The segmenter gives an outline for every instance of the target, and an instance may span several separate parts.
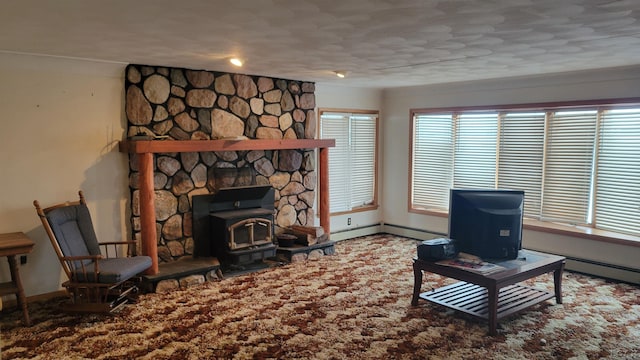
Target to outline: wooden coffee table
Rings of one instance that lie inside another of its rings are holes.
[[[414,272],[414,289],[411,304],[417,306],[419,298],[489,321],[489,335],[496,335],[498,320],[554,297],[558,305],[562,303],[561,281],[565,263],[565,257],[528,250],[521,250],[517,259],[507,261],[493,262],[507,269],[501,271],[484,275],[461,269],[415,258],[413,266]],[[426,292],[420,294],[423,277],[422,270],[463,281]],[[523,281],[550,272],[554,272],[554,293],[518,284]]]

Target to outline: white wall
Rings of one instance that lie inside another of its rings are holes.
[[[384,204],[383,215],[385,223],[447,234],[447,218],[420,215],[408,212],[408,171],[410,132],[409,109],[466,106],[492,105],[617,98],[640,97],[640,67],[611,69],[607,71],[577,72],[560,75],[542,76],[428,86],[398,88],[385,90],[383,96],[383,107],[385,114],[382,131],[385,135],[383,162],[385,166],[382,183]],[[525,231],[523,241],[525,247],[635,268],[640,268],[637,260],[640,256],[640,249],[608,244],[532,231]]]
[[[383,152],[383,132],[382,130],[385,117],[381,107],[382,99],[382,90],[377,89],[355,88],[343,87],[320,84],[316,84],[316,102],[317,108],[347,109],[368,110],[375,110],[380,111],[379,128],[379,144],[378,155],[381,159]],[[378,210],[353,213],[345,215],[341,215],[331,216],[330,223],[330,228],[332,233],[378,224],[382,221],[382,209],[383,205],[381,193],[382,187],[379,183],[378,188],[379,209]],[[382,181],[381,175],[384,171],[384,163],[380,162],[378,169],[379,178],[378,183]],[[351,218],[351,223],[349,226],[347,218]],[[338,235],[334,235],[331,239],[337,239]],[[331,158],[331,150],[329,150],[329,158]]]
[[[128,221],[125,215],[128,198],[128,156],[118,152],[117,142],[123,137],[125,120],[123,110],[123,81],[125,65],[0,53],[0,109],[2,129],[0,133],[0,159],[2,198],[0,205],[0,233],[24,231],[36,244],[33,251],[19,270],[27,297],[59,290],[63,275],[60,265],[32,204],[37,198],[43,207],[68,200],[77,200],[77,190],[84,190],[98,236],[101,242],[128,236]],[[10,280],[7,261],[0,259],[0,281]]]

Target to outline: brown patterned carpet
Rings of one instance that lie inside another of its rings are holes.
[[[20,313],[15,311],[1,315],[1,359],[35,358],[40,359],[265,359],[269,358],[286,359],[640,359],[640,288],[565,271],[563,286],[564,304],[556,305],[553,299],[500,322],[499,336],[487,336],[487,325],[424,301],[414,308],[410,304],[413,282],[411,263],[417,241],[387,235],[376,235],[336,243],[336,255],[280,267],[205,284],[172,293],[142,295],[138,304],[129,306],[114,316],[80,316],[61,313],[58,309],[59,301],[29,305],[34,326],[27,328],[20,326]],[[453,281],[435,275],[425,274],[423,288],[437,287]],[[547,275],[526,282],[530,285],[553,291],[553,276]]]

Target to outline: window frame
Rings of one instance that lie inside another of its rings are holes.
[[[414,120],[416,115],[422,114],[455,113],[464,112],[468,113],[475,112],[490,112],[553,111],[579,110],[588,108],[602,110],[614,107],[640,106],[640,98],[613,98],[604,99],[558,102],[533,103],[479,106],[428,108],[414,108],[409,111],[410,134],[409,138],[408,189],[407,208],[409,213],[428,215],[442,217],[448,217],[448,211],[439,209],[426,209],[413,206],[412,201],[413,182],[414,132],[415,124]],[[595,225],[580,225],[564,224],[534,219],[525,219],[524,224],[525,229],[579,237],[588,239],[636,246],[640,246],[640,237],[596,228]]]
[[[354,207],[350,210],[344,211],[330,212],[330,216],[342,215],[374,210],[379,209],[378,185],[379,187],[379,162],[380,116],[380,112],[377,110],[355,109],[339,108],[318,108],[317,121],[318,137],[320,137],[322,127],[321,119],[323,114],[328,113],[334,113],[358,115],[366,115],[375,116],[375,138],[373,186],[373,200],[371,204]],[[331,172],[331,157],[329,153],[329,167],[328,171]],[[329,182],[329,189],[331,186],[331,182]]]

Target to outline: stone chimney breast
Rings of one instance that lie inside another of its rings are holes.
[[[143,133],[150,136],[167,136],[173,140],[199,140],[222,139],[237,141],[248,139],[294,139],[315,138],[315,83],[240,74],[130,64],[125,71],[125,112],[128,122],[127,137]],[[215,193],[220,188],[254,184],[271,185],[276,189],[275,220],[276,234],[291,225],[313,226],[315,221],[313,205],[317,178],[315,170],[315,151],[306,149],[272,150],[164,153],[153,154],[156,222],[159,260],[165,262],[193,254],[192,222],[192,196]],[[129,184],[131,192],[131,226],[134,237],[140,237],[139,174],[137,155],[131,155],[129,162]]]

